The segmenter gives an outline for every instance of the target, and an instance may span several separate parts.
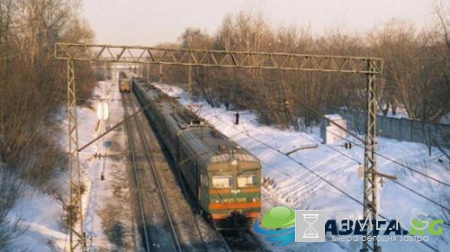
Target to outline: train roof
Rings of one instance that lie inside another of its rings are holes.
[[[197,157],[205,162],[210,163],[228,162],[232,159],[245,162],[260,162],[257,158],[236,143],[231,140],[205,121],[205,120],[183,106],[174,98],[169,96],[150,84],[135,79],[135,82],[142,87],[142,91],[146,92],[146,96],[150,99],[155,101],[169,128],[173,129],[179,137],[181,143],[185,146],[190,146],[185,151],[189,152],[189,156]]]
[[[231,141],[215,129],[207,127],[198,127],[192,128],[193,127],[183,130],[179,135],[180,141],[185,144],[190,146],[189,150],[185,150],[192,155],[210,163],[228,162],[232,159],[243,162],[259,162],[259,160],[254,156],[234,142]]]

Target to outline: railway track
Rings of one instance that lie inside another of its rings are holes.
[[[130,149],[137,194],[136,204],[140,208],[136,212],[141,222],[140,229],[146,251],[233,251],[266,251],[250,231],[218,232],[207,221],[192,210],[197,204],[190,194],[178,169],[174,164],[165,167],[157,161],[161,159],[171,159],[163,149],[159,150],[160,156],[154,153],[159,139],[155,134],[154,139],[148,139],[144,131],[144,124],[148,123],[143,114],[130,119],[126,124],[129,137]],[[136,111],[138,105],[132,94],[123,94],[123,102],[126,116]],[[155,214],[160,218],[164,218],[165,232],[155,227],[162,224],[153,220]],[[163,211],[165,216],[160,216]],[[165,195],[171,195],[167,199]],[[162,238],[167,240],[161,242]],[[182,205],[181,201],[186,201]],[[152,179],[144,179],[150,177]]]
[[[128,132],[130,149],[136,188],[136,193],[138,204],[138,214],[141,221],[140,230],[142,235],[145,251],[182,251],[179,235],[170,212],[168,205],[157,174],[155,165],[150,154],[150,148],[140,120],[136,115],[125,123]],[[135,104],[131,101],[130,94],[123,94],[123,100],[126,116],[136,111]],[[147,188],[143,191],[143,183]],[[149,192],[147,187],[151,187]]]
[[[267,250],[263,247],[263,246],[257,239],[251,231],[247,230],[239,230],[235,231],[222,231],[221,233],[224,239],[228,245],[231,251],[258,251],[263,252]]]

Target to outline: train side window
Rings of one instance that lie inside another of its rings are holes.
[[[239,187],[249,187],[256,186],[257,184],[257,176],[254,174],[247,174],[243,175],[239,175],[237,180],[238,186]]]
[[[212,179],[212,183],[215,188],[229,188],[233,187],[233,177],[231,176],[227,176],[223,175],[225,176],[213,176]]]

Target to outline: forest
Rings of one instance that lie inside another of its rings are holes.
[[[67,83],[66,63],[54,60],[54,44],[59,41],[84,42],[92,42],[94,35],[88,24],[78,17],[79,2],[72,0],[0,0],[0,139],[0,206],[0,251],[15,232],[8,228],[6,215],[18,197],[21,188],[26,183],[34,186],[50,193],[62,193],[51,188],[54,184],[47,181],[59,177],[66,166],[66,155],[55,139],[55,127],[51,128],[62,106],[66,103],[67,98],[66,81]],[[76,64],[78,87],[77,93],[80,99],[92,96],[91,92],[95,85],[95,77],[90,64]]]
[[[198,28],[187,28],[179,38],[179,44],[161,44],[160,47],[165,47],[260,52],[282,52],[300,54],[334,55],[379,57],[384,59],[384,73],[377,78],[377,97],[380,114],[388,115],[389,110],[393,116],[402,111],[408,118],[430,123],[439,123],[442,117],[450,112],[450,48],[449,27],[450,15],[445,9],[437,6],[435,10],[435,25],[421,29],[405,21],[394,19],[374,27],[371,31],[364,34],[346,31],[345,28],[335,27],[322,35],[317,35],[307,27],[283,26],[273,27],[263,15],[250,11],[243,11],[225,18],[216,33],[210,34]],[[366,77],[357,74],[335,73],[320,73],[277,70],[248,70],[193,67],[191,88],[194,95],[201,96],[214,106],[228,102],[238,109],[250,109],[258,113],[260,122],[266,124],[274,124],[283,128],[293,127],[297,129],[317,123],[327,107],[340,107],[364,112],[366,108]],[[165,67],[160,75],[158,67],[151,67],[150,74],[156,82],[161,76],[163,81],[171,83],[186,83],[188,79],[188,69],[184,67]]]

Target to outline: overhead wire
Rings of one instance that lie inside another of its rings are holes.
[[[394,183],[417,195],[440,207],[450,212],[450,208],[447,207],[426,196],[422,194],[407,186],[406,186],[399,182],[394,180],[390,180]],[[328,133],[330,133],[341,138],[350,142],[349,140],[331,132]]]
[[[331,184],[318,174],[313,171],[297,160],[291,157],[287,154],[274,147],[269,145],[250,135],[244,127],[245,132],[243,132],[236,127],[232,126],[237,130],[255,140],[262,144],[268,148],[274,150],[283,155],[284,155],[293,161],[297,163],[327,183],[331,185]],[[397,161],[382,154],[377,152],[374,153],[379,156],[399,165],[430,179],[441,184],[445,185],[450,187],[450,184],[446,183],[435,178],[425,174],[404,164]],[[450,211],[450,209],[438,203],[430,198],[425,196],[402,184],[400,182],[394,181],[394,183],[408,190],[425,199],[446,210]],[[360,165],[361,165],[361,162],[350,156],[328,145],[325,145],[329,148],[335,151],[353,161]],[[359,144],[349,140],[330,131],[330,133],[340,138],[352,143],[357,146],[364,149],[364,147]],[[213,116],[225,123],[227,123],[216,115]],[[304,132],[317,140],[315,136],[304,131]],[[342,191],[338,188],[334,188],[346,194],[346,192]],[[318,113],[316,110],[312,110],[313,112]],[[352,197],[350,194],[346,196]],[[358,202],[362,205],[364,203]],[[348,130],[344,130],[348,132]]]
[[[352,196],[351,195],[329,181],[322,176],[315,172],[311,169],[299,161],[284,153],[270,145],[262,141],[239,129],[235,126],[231,125],[220,118],[216,115],[213,116],[217,118],[217,119],[231,126],[241,133],[246,135],[254,140],[286,157],[292,161],[296,163],[314,175],[341,193],[346,196],[360,205],[364,207],[364,203]],[[430,245],[425,242],[421,242],[421,243],[429,248],[434,251],[440,251]],[[443,208],[450,211],[447,207],[445,207],[430,199],[427,199],[434,203]],[[382,215],[377,213],[378,215],[388,221],[390,221],[390,219]],[[397,182],[395,182],[406,189],[411,190],[413,189],[411,189]],[[425,198],[427,197],[423,195],[422,195],[419,195]],[[273,167],[273,169],[279,171],[279,170]]]
[[[447,207],[424,195],[415,191],[409,187],[408,187],[397,181],[393,180],[391,180],[391,181],[400,186],[408,190],[425,199],[446,210],[450,212],[450,208]],[[339,137],[338,135],[331,132],[328,132],[334,135]],[[341,138],[346,140],[349,141],[346,139],[341,137]],[[354,160],[353,158],[352,160]]]
[[[376,151],[374,151],[375,154],[383,158],[403,167],[411,171],[421,175],[436,182],[446,186],[450,188],[450,184],[437,179],[417,170],[406,165],[402,163]],[[361,138],[354,133],[334,123],[332,123],[342,130],[346,132],[360,141],[364,143],[366,142],[361,139]],[[319,116],[331,122],[330,119],[326,118],[325,116],[314,109],[300,102],[299,103],[299,104],[308,109]],[[338,134],[330,133],[332,134],[348,141],[359,147],[364,149],[365,147],[353,141],[351,141],[347,139],[337,135]]]
[[[446,186],[450,188],[450,184],[442,181],[426,174],[413,168],[406,165],[398,161],[383,154],[376,151],[374,151],[375,154],[385,159],[394,163],[411,171],[412,172],[419,174],[429,179]],[[363,146],[348,139],[333,133],[334,132],[329,132],[332,134],[353,144],[356,146],[364,149],[364,146]]]
[[[364,203],[351,195],[331,182],[326,179],[322,176],[311,169],[299,161],[295,159],[287,154],[268,144],[250,135],[246,129],[244,132],[228,122],[225,121],[219,117],[215,113],[213,116],[224,123],[229,125],[234,128],[238,131],[256,141],[270,149],[271,149],[286,157],[295,163],[299,165],[315,176],[317,177],[332,187],[358,204],[364,207]],[[420,242],[429,248],[434,251],[440,251],[425,242]],[[353,133],[348,131],[349,134],[353,136],[359,140],[362,140]],[[376,213],[381,217],[388,221],[391,220],[383,215]],[[286,174],[279,170],[274,167],[272,168],[281,173]],[[360,162],[352,158],[352,160],[360,164]],[[413,190],[403,185],[400,185],[407,189]],[[446,209],[449,209],[439,204],[436,204]],[[425,197],[427,196],[419,195]],[[344,155],[345,156],[348,158],[348,156]],[[330,122],[332,121],[328,119]]]
[[[360,161],[354,158],[347,154],[336,149],[330,145],[325,144],[324,146],[325,146],[333,150],[346,157],[359,164],[360,166],[362,163]],[[320,143],[321,141],[316,137],[312,134],[311,134],[306,131],[301,131],[309,135],[315,139]]]
[[[397,181],[393,180],[390,180],[394,183],[398,185],[415,194],[425,199],[446,210],[450,212],[450,208],[446,207],[432,199],[418,192],[413,189],[402,184]]]
[[[274,147],[244,132],[233,125],[232,127],[256,141],[265,146],[275,151],[284,156],[285,156],[292,161],[296,163],[317,177],[322,180],[329,185],[348,197],[362,206],[364,206],[364,204],[360,201],[335,185],[331,182],[326,179],[322,176],[311,169],[299,161],[290,156]],[[227,124],[229,124],[217,116],[215,116],[217,119]]]

